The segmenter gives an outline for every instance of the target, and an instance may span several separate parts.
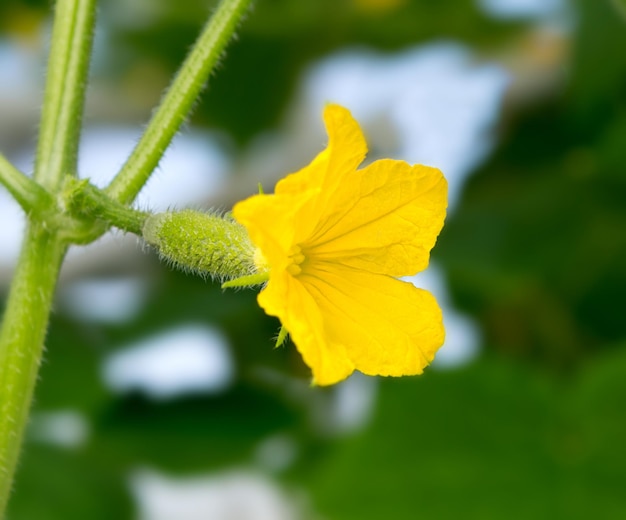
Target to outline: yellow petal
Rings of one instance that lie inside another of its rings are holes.
[[[309,207],[308,201],[315,194],[303,194],[298,197],[289,197],[273,195],[256,195],[236,204],[233,208],[233,217],[241,224],[245,226],[254,245],[260,249],[269,265],[274,269],[284,269],[289,261],[288,256],[290,249],[296,242],[296,235],[299,230],[295,222],[302,218],[303,207]]]
[[[248,228],[251,239],[272,265],[279,259],[273,256],[273,252],[282,251],[283,256],[288,252],[291,246],[305,242],[319,223],[319,215],[327,212],[326,205],[333,202],[324,194],[335,193],[346,180],[346,175],[354,172],[365,156],[367,148],[361,129],[348,110],[338,105],[330,104],[325,109],[324,118],[329,140],[327,148],[316,157],[311,164],[279,181],[273,196],[257,195],[235,205],[233,212],[235,219]]]
[[[304,356],[310,351],[319,351],[324,344],[329,353],[341,353],[341,359],[345,354],[357,370],[369,375],[397,376],[419,374],[433,360],[436,350],[443,344],[444,334],[441,311],[434,298],[429,292],[416,288],[411,284],[383,275],[378,275],[332,265],[326,266],[322,264],[304,273],[298,279],[310,297],[316,312],[321,315],[322,323],[316,322],[312,326],[322,329],[316,335],[292,334],[294,341]],[[331,384],[337,382],[341,373],[328,369],[328,362],[321,364],[307,362],[313,370],[315,381],[319,384]]]
[[[324,120],[329,139],[327,148],[316,157],[309,165],[297,172],[289,175],[277,183],[275,194],[295,194],[313,189],[328,192],[334,191],[337,185],[343,181],[342,174],[346,172],[354,171],[362,162],[367,152],[367,146],[361,128],[346,108],[334,104],[330,104],[325,107]]]
[[[447,183],[439,170],[421,165],[411,166],[402,161],[379,160],[367,167],[352,173],[331,193],[321,193],[319,198],[326,198],[324,205],[327,209],[324,214],[318,216],[318,223],[307,243],[308,254],[314,258],[342,264],[376,273],[398,276],[412,275],[426,268],[428,264],[429,254],[443,225],[447,204]]]
[[[345,379],[354,371],[354,365],[348,357],[345,348],[341,345],[334,345],[327,342],[324,331],[324,320],[327,318],[322,316],[318,304],[298,279],[290,276],[285,272],[271,275],[269,283],[258,296],[259,305],[264,309],[267,314],[278,317],[284,327],[286,327],[306,364],[313,369],[314,382],[318,384],[330,384]]]

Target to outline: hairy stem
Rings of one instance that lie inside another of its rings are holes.
[[[96,0],[57,0],[51,47],[48,64],[47,79],[35,168],[35,180],[52,192],[56,192],[60,187],[64,174],[76,174],[78,146],[93,33]]]
[[[43,224],[31,223],[27,231],[19,263],[11,287],[0,332],[0,420],[0,518],[4,518],[4,513],[11,489],[13,478],[39,367],[41,361],[44,341],[52,299],[60,265],[66,248],[56,236],[45,229]]]
[[[89,183],[88,180],[79,180],[72,178],[67,178],[66,194],[69,210],[76,215],[101,221],[125,231],[134,233],[141,236],[145,221],[150,213],[133,209],[118,202],[107,196],[103,191]]]
[[[27,214],[37,209],[47,206],[52,203],[51,197],[41,186],[18,170],[0,153],[0,184],[3,184],[6,188],[20,205]]]
[[[62,182],[66,174],[76,175],[77,154],[95,15],[95,0],[57,0],[48,69],[46,89],[35,168],[34,182],[19,176],[17,171],[0,160],[3,181],[26,210],[42,210],[42,213],[32,212],[15,276],[12,283],[0,331],[0,475],[0,518],[3,518],[10,492],[41,359],[53,294],[66,246],[57,231],[58,211],[51,203],[62,188]],[[43,205],[42,200],[47,196],[48,200]]]
[[[252,0],[222,0],[217,10],[201,34],[193,49],[184,62],[147,127],[145,132],[122,169],[106,189],[109,196],[123,203],[132,202],[146,182],[157,165],[174,136],[190,112],[210,74]]]

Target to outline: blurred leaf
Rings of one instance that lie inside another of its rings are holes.
[[[103,352],[99,345],[102,340],[102,334],[97,328],[58,317],[53,316],[40,373],[40,380],[36,388],[35,410],[50,410],[71,408],[89,414],[97,410],[110,399],[110,394],[104,386],[100,375]]]
[[[552,381],[531,367],[517,366],[495,359],[480,362],[462,371],[446,372],[431,371],[422,377],[382,381],[378,412],[367,432],[338,445],[331,456],[319,465],[312,481],[314,502],[321,513],[334,520],[392,518],[396,520],[420,518],[456,518],[497,519],[618,517],[626,506],[623,486],[626,481],[626,427],[621,408],[626,396],[626,355],[620,351],[574,381]]]
[[[564,97],[548,99],[517,117],[494,156],[468,183],[461,205],[448,221],[435,253],[448,271],[452,290],[458,303],[482,323],[490,344],[519,356],[536,359],[558,370],[566,370],[586,360],[588,354],[613,345],[626,336],[626,301],[620,295],[626,291],[626,201],[626,149],[624,145],[626,121],[626,56],[619,50],[626,45],[626,30],[614,19],[606,2],[583,1],[580,28],[576,34],[571,77]],[[598,55],[607,59],[599,66]]]
[[[108,460],[117,468],[129,468],[146,465],[156,467],[165,471],[185,473],[196,472],[249,463],[257,443],[267,436],[293,428],[299,423],[298,415],[278,399],[256,387],[249,387],[240,385],[224,393],[206,397],[198,397],[174,400],[169,402],[152,402],[138,396],[132,396],[117,402],[97,420],[90,450],[91,456],[103,463]]]
[[[571,110],[580,131],[587,130],[582,135],[595,132],[614,116],[616,107],[624,107],[626,100],[626,56],[622,51],[626,42],[626,32],[623,21],[616,17],[609,1],[577,0],[579,11],[578,15],[580,22],[575,34],[573,53],[572,74],[570,82],[570,92],[572,104]]]
[[[620,16],[622,16],[626,21],[626,0],[609,0],[613,5]]]
[[[301,410],[286,406],[281,397],[258,386],[243,385],[240,380],[249,380],[260,367],[293,375],[295,368],[304,372],[305,368],[295,348],[273,349],[272,339],[277,330],[277,322],[267,317],[256,304],[254,291],[222,291],[217,284],[207,283],[195,277],[172,271],[163,265],[148,305],[137,319],[128,324],[110,325],[72,321],[66,316],[53,316],[41,382],[38,386],[34,411],[76,410],[83,413],[93,432],[93,440],[84,456],[119,471],[142,463],[176,471],[203,470],[246,461],[260,439],[301,423]],[[125,397],[116,396],[105,386],[101,375],[104,358],[114,350],[174,326],[204,323],[220,327],[230,341],[238,380],[232,389],[206,397],[199,396],[160,402],[149,400],[138,394]]]
[[[86,519],[95,520],[125,519],[134,518],[133,507],[126,486],[126,474],[111,469],[110,465],[100,464],[82,451],[63,450],[53,447],[34,444],[28,444],[22,457],[15,487],[17,491],[12,496],[7,517],[13,520],[82,520]]]

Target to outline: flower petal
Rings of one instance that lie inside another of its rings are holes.
[[[300,231],[294,222],[307,219],[306,209],[310,207],[309,200],[314,197],[314,193],[304,193],[297,197],[270,195],[255,195],[236,204],[233,208],[233,217],[241,224],[245,226],[254,245],[259,248],[272,268],[278,270],[285,269],[289,261],[288,255],[291,248],[296,242],[296,234]]]
[[[318,224],[307,244],[310,256],[319,259],[337,262],[356,268],[393,276],[413,275],[427,267],[430,252],[443,225],[447,204],[447,182],[439,170],[421,165],[411,166],[402,161],[380,160],[346,177],[333,193],[322,193],[319,197],[328,198],[323,207],[328,208],[324,214],[318,216]]]
[[[252,240],[270,261],[271,252],[267,249],[288,251],[290,246],[305,241],[315,227],[328,199],[320,194],[336,192],[338,186],[345,181],[345,174],[354,171],[363,160],[367,151],[366,143],[358,123],[354,120],[348,110],[338,105],[331,104],[325,108],[324,118],[329,138],[329,145],[309,165],[297,172],[289,175],[277,183],[274,196],[256,195],[235,205],[233,212],[235,219],[248,228]],[[265,239],[261,239],[261,234],[265,234]]]
[[[309,165],[295,173],[289,175],[276,184],[275,194],[296,194],[313,189],[323,192],[333,192],[339,183],[343,182],[343,173],[353,171],[361,164],[367,152],[367,146],[361,128],[346,108],[334,104],[330,104],[325,107],[324,116],[325,125],[329,138],[327,148],[316,157]]]
[[[293,277],[286,273],[277,274],[272,273],[268,284],[258,296],[259,305],[264,309],[267,314],[278,317],[289,332],[306,364],[313,369],[314,381],[319,384],[328,384],[345,379],[354,371],[354,364],[349,360],[345,348],[341,345],[334,345],[327,342],[324,333],[324,320],[317,303],[297,278]]]
[[[320,330],[314,335],[291,334],[301,353],[322,349],[320,345],[327,345],[326,350],[332,354],[341,353],[342,362],[345,354],[357,370],[369,375],[379,375],[394,376],[420,374],[433,359],[436,351],[443,343],[444,333],[441,311],[434,298],[429,292],[416,288],[411,284],[383,275],[372,274],[334,265],[325,270],[321,266],[311,272],[306,271],[298,278],[314,303],[311,307],[324,318],[321,326],[318,321],[310,326]],[[341,372],[328,369],[328,363],[322,364],[307,361],[313,370],[315,382],[322,385],[336,383]]]

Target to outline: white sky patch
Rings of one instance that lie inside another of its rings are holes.
[[[177,136],[166,152],[158,167],[138,197],[136,206],[140,208],[148,208],[154,211],[161,211],[174,207],[183,207],[201,204],[224,188],[230,164],[227,158],[215,142],[210,133],[198,131],[185,131]],[[89,177],[96,186],[104,187],[123,165],[141,135],[141,128],[106,126],[86,127],[82,137],[80,152],[79,171],[82,177]]]
[[[559,13],[563,12],[567,4],[567,0],[477,0],[478,4],[484,12],[497,19],[539,19],[549,17]]]
[[[177,519],[194,520],[296,520],[304,518],[291,497],[269,479],[258,474],[247,471],[231,471],[218,474],[188,478],[172,478],[151,470],[142,469],[134,472],[130,479],[131,489],[139,508],[139,520],[172,520]]]
[[[318,434],[329,437],[348,435],[363,429],[368,423],[371,418],[378,393],[378,379],[355,371],[351,376],[335,385],[326,392],[319,392],[309,387],[300,388],[300,392],[290,391],[290,396],[293,397],[300,393],[300,397],[308,403],[311,422]]]
[[[0,186],[0,268],[4,268],[11,272],[17,262],[25,228],[25,219],[24,214],[18,204],[6,190],[3,186]]]
[[[60,411],[37,412],[32,415],[29,422],[28,436],[31,440],[46,444],[50,444],[65,448],[76,448],[82,446],[87,441],[90,430],[89,424],[84,416],[79,412],[72,410],[58,410]]]
[[[292,465],[296,458],[298,453],[298,448],[294,439],[288,435],[278,434],[267,438],[261,441],[255,451],[255,458],[260,467],[268,471],[274,472],[278,472],[286,470]]]
[[[435,296],[443,312],[443,319],[446,335],[444,344],[437,353],[433,362],[432,367],[451,368],[465,364],[475,358],[478,353],[481,339],[478,327],[470,318],[456,311],[450,303],[443,273],[437,266],[431,263],[427,270],[415,276],[405,278],[405,280],[413,283],[416,287],[427,290]]]
[[[24,88],[30,84],[32,80],[31,73],[31,53],[28,53],[25,47],[17,45],[8,40],[0,40],[0,69],[3,73],[0,76],[0,92],[18,92],[20,88]]]
[[[121,323],[128,322],[135,318],[147,300],[148,294],[148,281],[135,277],[126,277],[122,278],[111,278],[89,279],[72,282],[61,287],[59,293],[60,304],[63,310],[74,318],[85,321],[104,323]]]
[[[109,387],[118,392],[140,391],[155,399],[170,399],[186,394],[216,392],[223,390],[230,384],[234,376],[234,365],[229,346],[225,338],[218,330],[202,325],[189,325],[170,330],[130,345],[110,355],[103,364],[103,376]]]
[[[461,44],[443,42],[415,48],[398,54],[386,55],[365,50],[344,51],[331,56],[312,68],[305,81],[305,99],[311,113],[307,116],[309,121],[317,119],[325,102],[335,102],[348,107],[363,127],[373,151],[382,143],[384,149],[390,141],[396,142],[396,150],[391,151],[395,158],[436,167],[442,170],[449,183],[449,200],[451,209],[455,206],[466,176],[482,162],[494,144],[492,133],[499,116],[502,99],[510,80],[508,73],[501,67],[494,64],[475,62],[471,52]]]
[[[477,325],[473,320],[450,307],[444,308],[444,317],[443,319],[446,333],[446,337],[444,345],[438,352],[433,362],[433,366],[439,368],[452,368],[466,364],[473,360],[477,355],[479,351],[480,334]]]
[[[377,379],[355,372],[353,375],[334,388],[334,398],[332,414],[332,423],[336,433],[345,434],[352,433],[361,429],[368,423],[372,413],[378,391]]]
[[[21,45],[15,40],[0,38],[0,90],[0,104],[3,116],[0,125],[10,123],[13,118],[20,117],[21,110],[33,112],[32,101],[33,97],[41,98],[41,80],[43,76],[42,72],[41,57],[37,48],[26,45]]]
[[[0,137],[11,132],[15,122],[24,117],[28,110],[32,110],[32,94],[40,90],[39,79],[36,72],[40,66],[37,54],[26,46],[22,46],[10,40],[0,38],[0,115]],[[0,185],[0,269],[12,270],[16,264],[22,240],[25,220],[22,210],[7,191],[4,186]],[[6,154],[6,149],[0,151]]]

